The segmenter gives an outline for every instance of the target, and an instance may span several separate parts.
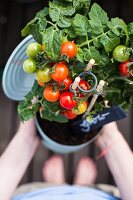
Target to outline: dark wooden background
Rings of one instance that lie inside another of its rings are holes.
[[[18,126],[19,121],[17,113],[17,102],[8,99],[4,94],[2,90],[1,83],[1,79],[3,70],[6,62],[8,58],[13,50],[22,39],[20,32],[24,26],[35,14],[35,13],[48,4],[48,0],[1,0],[0,3],[0,153],[2,153],[14,135],[16,130]],[[102,5],[103,8],[108,12],[110,17],[115,17],[117,16],[123,18],[127,22],[133,21],[133,13],[132,15],[133,1],[131,0],[113,0],[109,1],[105,0],[101,0],[95,1]],[[50,151],[41,145],[38,150],[25,175],[21,183],[25,183],[35,181],[41,181],[42,179],[41,171],[43,164],[54,152]],[[83,156],[90,155],[93,159],[99,152],[93,143],[88,146],[79,152],[73,154],[67,155],[63,155],[65,166],[67,181],[70,183],[72,179],[75,168],[79,159]],[[131,108],[127,119],[123,120],[118,123],[121,130],[128,142],[133,150],[133,108]],[[97,183],[104,183],[115,184],[105,162],[103,158],[97,161],[98,174]]]

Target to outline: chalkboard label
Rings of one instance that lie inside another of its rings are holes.
[[[70,125],[72,130],[76,133],[80,133],[78,134],[85,133],[83,134],[88,133],[91,131],[96,130],[100,128],[106,124],[110,123],[111,122],[119,120],[127,117],[127,113],[126,113],[118,106],[113,106],[109,108],[107,108],[103,111],[96,115],[94,115],[93,120],[92,122],[88,122],[86,119],[82,119],[74,122]]]

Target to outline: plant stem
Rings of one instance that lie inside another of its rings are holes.
[[[53,25],[51,26],[55,26],[54,27],[57,31],[59,30],[57,26],[56,26],[57,25],[49,21],[47,21],[47,23]]]

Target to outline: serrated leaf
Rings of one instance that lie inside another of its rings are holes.
[[[115,48],[117,46],[120,44],[120,38],[113,33],[111,32],[109,32],[107,36],[106,34],[101,37],[100,41],[103,45],[105,49],[106,52],[112,52]]]
[[[91,31],[89,22],[88,18],[82,15],[78,14],[76,14],[72,23],[72,25],[74,29],[76,34],[80,36],[84,36],[88,34],[87,33]]]
[[[47,7],[45,7],[45,8],[36,13],[36,17],[43,19],[44,17],[48,15],[49,12]]]
[[[29,22],[21,31],[21,34],[23,37],[29,35],[30,33],[31,27],[35,26],[34,25],[38,20],[39,19],[35,18]]]
[[[94,3],[91,8],[91,9],[89,13],[90,20],[89,22],[92,28],[93,35],[94,34],[98,35],[104,33],[104,27],[106,26],[109,19],[106,12],[101,8],[98,4]]]
[[[98,65],[100,62],[100,55],[98,50],[95,50],[97,49],[93,46],[91,46],[91,47],[87,49],[88,48],[84,48],[83,51],[84,56],[84,60],[89,62],[91,60],[89,59],[94,59]]]
[[[117,16],[116,18],[112,18],[111,20],[112,21],[108,23],[108,27],[110,28],[112,32],[118,36],[122,35],[121,34],[121,32],[122,30],[125,34],[128,40],[128,37],[129,39],[127,26],[123,20],[118,18]]]
[[[49,15],[53,22],[56,22],[60,20],[60,17],[65,16],[72,16],[75,12],[75,8],[71,7],[73,6],[60,5],[56,3],[52,2],[49,2]]]
[[[47,29],[46,30],[43,34],[43,43],[45,46],[45,52],[47,53],[48,57],[52,58],[50,59],[54,61],[55,61],[59,60],[60,54],[61,41],[62,35],[61,37],[61,32],[59,31],[54,30],[54,27],[51,27]]]
[[[57,25],[62,28],[70,27],[71,25],[71,20],[65,17],[60,17],[59,21],[58,21]]]

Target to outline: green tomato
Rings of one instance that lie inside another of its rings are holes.
[[[51,66],[45,66],[45,68],[43,70],[39,69],[36,71],[36,75],[38,80],[41,82],[45,83],[49,82],[52,78],[51,77],[51,72],[50,74],[51,68]]]
[[[35,42],[31,43],[27,46],[26,53],[28,57],[29,55],[29,57],[34,59],[35,58],[37,53],[40,52],[41,52],[42,49],[40,44],[39,44]]]
[[[130,55],[130,53],[128,51],[126,46],[120,45],[116,47],[113,52],[113,57],[116,61],[120,62],[124,62],[128,60]]]
[[[36,64],[35,60],[34,60],[31,58],[27,59],[23,62],[23,69],[25,72],[30,74],[35,72],[36,70]]]

